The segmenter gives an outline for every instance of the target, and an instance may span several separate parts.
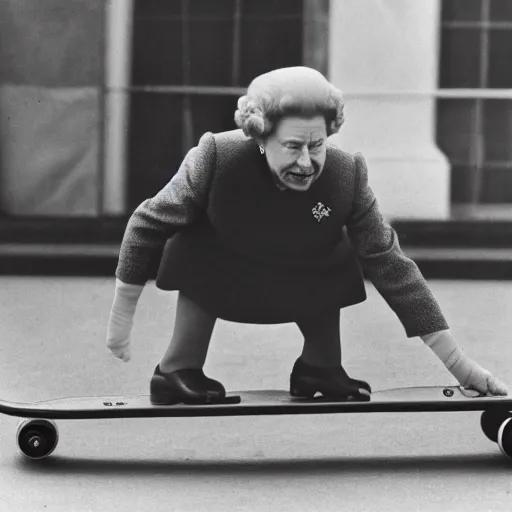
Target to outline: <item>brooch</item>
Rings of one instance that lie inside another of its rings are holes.
[[[321,221],[323,217],[329,217],[329,213],[331,212],[331,208],[330,207],[326,207],[323,203],[319,202],[317,204],[312,210],[313,215],[318,222],[320,222]]]

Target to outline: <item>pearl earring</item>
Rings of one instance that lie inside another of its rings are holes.
[[[262,155],[263,155],[265,151],[263,147],[261,145],[259,146],[260,152]]]

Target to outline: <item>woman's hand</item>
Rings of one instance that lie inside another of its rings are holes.
[[[453,376],[458,380],[459,384],[468,389],[476,390],[483,395],[492,395],[503,396],[508,394],[507,386],[488,371],[466,355],[459,346],[449,330],[445,330],[422,336],[422,339],[432,350],[444,364]]]
[[[114,299],[107,329],[107,346],[115,357],[127,362],[131,359],[131,351],[130,347],[131,339],[131,333],[133,325],[133,320],[138,301],[145,285],[138,285],[128,284],[116,279],[116,286]]]
[[[475,390],[484,395],[489,395],[504,396],[508,394],[508,390],[506,385],[487,370],[483,368],[464,354],[448,369],[464,388]]]

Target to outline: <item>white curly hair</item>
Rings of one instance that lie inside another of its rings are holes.
[[[322,114],[326,120],[326,127],[328,136],[338,132],[344,121],[344,104],[342,92],[331,84],[321,73],[311,68],[299,66],[277,69],[256,77],[250,84],[246,94],[239,98],[234,118],[237,126],[242,129],[245,135],[254,139],[264,139],[274,131],[277,122],[285,116],[312,117]]]

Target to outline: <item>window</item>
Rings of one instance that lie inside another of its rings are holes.
[[[452,202],[456,205],[512,204],[512,90],[512,2],[508,0],[442,0],[440,76],[440,89],[458,89],[461,95],[438,95],[438,144],[452,162]]]
[[[308,4],[329,4],[323,0],[221,0],[136,0],[135,4],[131,101],[128,168],[129,192],[128,209],[132,209],[144,199],[155,194],[178,168],[186,151],[192,147],[204,132],[236,129],[233,119],[237,100],[254,76],[278,67],[300,65],[304,62],[304,13]]]

